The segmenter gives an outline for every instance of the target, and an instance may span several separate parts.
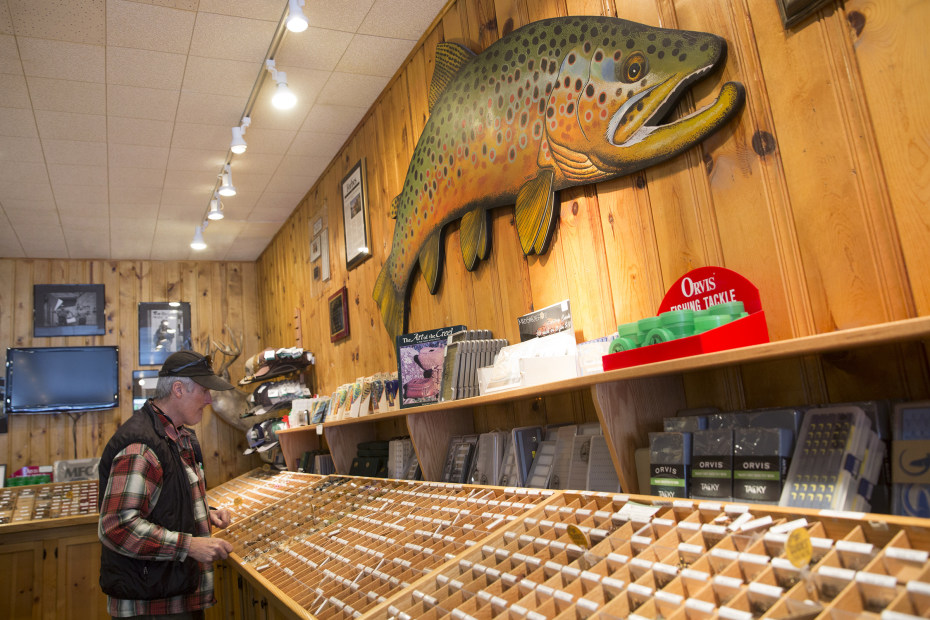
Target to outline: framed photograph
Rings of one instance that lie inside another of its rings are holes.
[[[345,241],[346,267],[352,269],[371,256],[369,241],[368,214],[366,193],[367,189],[365,178],[365,160],[361,159],[343,180],[341,185]]]
[[[321,255],[321,237],[318,233],[318,235],[312,238],[310,246],[310,260],[315,261],[319,259]]]
[[[142,407],[147,399],[153,397],[158,379],[158,370],[148,369],[143,370],[132,370],[132,409],[135,411]]]
[[[312,236],[318,235],[321,231],[323,227],[323,217],[318,217],[311,223],[312,229]]]
[[[190,302],[140,302],[139,307],[139,364],[143,366],[150,365],[161,365],[171,353],[186,349],[191,349],[191,317]]]
[[[328,298],[331,343],[349,336],[348,310],[348,303],[347,288],[344,287]]]
[[[105,334],[105,321],[104,308],[105,304],[104,285],[100,284],[65,285],[50,285],[36,284],[34,288],[34,337],[80,336]]]

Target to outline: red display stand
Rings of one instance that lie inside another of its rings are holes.
[[[748,280],[734,271],[720,267],[701,267],[685,274],[668,290],[656,314],[686,308],[697,310],[705,309],[720,303],[739,301],[743,303],[747,316],[697,335],[610,354],[603,357],[603,367],[605,371],[631,367],[639,365],[769,342],[768,331],[757,288]]]

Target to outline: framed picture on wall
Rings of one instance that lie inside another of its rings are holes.
[[[143,366],[150,365],[161,365],[171,353],[185,349],[191,349],[191,311],[189,302],[140,302],[139,307],[138,327],[139,333],[139,364]]]
[[[345,241],[346,267],[352,269],[371,256],[369,241],[368,212],[366,195],[367,191],[365,176],[365,160],[361,159],[352,169],[347,176],[343,178],[341,185]]]
[[[55,285],[47,284],[36,284],[34,288],[34,337],[82,336],[93,335],[103,335],[105,331],[105,309],[104,284]]]
[[[348,336],[349,332],[347,287],[343,287],[329,298],[328,302],[331,342],[335,342]]]

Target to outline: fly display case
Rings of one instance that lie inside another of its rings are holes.
[[[332,476],[320,479],[218,532],[235,546],[229,563],[256,588],[267,595],[280,617],[411,619],[467,618],[667,618],[686,620],[709,618],[902,618],[925,615],[930,596],[929,521],[883,515],[782,508],[770,505],[663,499],[650,496],[523,489]],[[800,538],[810,559],[800,563],[795,549]]]
[[[228,508],[233,514],[234,520],[247,516],[264,506],[272,504],[322,479],[322,476],[285,471],[279,471],[265,465],[210,489],[207,493],[208,504],[214,508]]]

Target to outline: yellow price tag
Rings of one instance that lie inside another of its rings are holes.
[[[567,526],[567,532],[572,541],[577,545],[585,549],[590,548],[590,543],[585,535],[577,525],[571,524]]]
[[[806,566],[810,563],[812,556],[812,546],[809,533],[805,528],[801,527],[794,530],[790,533],[785,544],[786,556],[789,561],[797,568],[802,568]]]

